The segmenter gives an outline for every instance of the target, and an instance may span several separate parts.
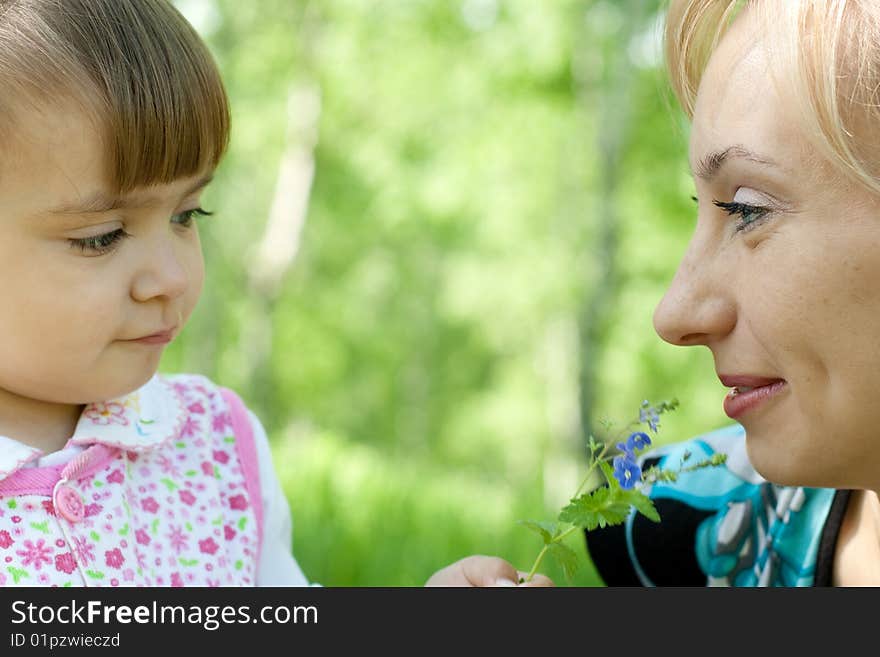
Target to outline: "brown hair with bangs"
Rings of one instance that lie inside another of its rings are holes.
[[[137,188],[166,183],[217,167],[228,145],[231,118],[227,96],[215,62],[203,41],[182,15],[166,0],[0,0],[0,121],[0,152],[13,136],[16,117],[27,105],[37,110],[47,103],[71,98],[92,116],[104,138],[109,178],[108,182],[120,196]]]

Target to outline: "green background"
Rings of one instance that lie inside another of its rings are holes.
[[[682,439],[726,424],[720,405],[725,390],[714,376],[710,353],[665,345],[653,332],[651,316],[686,246],[695,215],[687,159],[687,124],[667,88],[660,53],[662,4],[654,0],[587,1],[581,0],[179,0],[175,3],[204,36],[220,65],[233,106],[233,145],[203,201],[216,215],[200,224],[209,274],[204,294],[186,332],[168,348],[160,370],[199,372],[238,391],[266,427],[294,521],[293,551],[310,580],[329,586],[420,586],[436,570],[468,554],[499,554],[526,571],[541,548],[539,539],[515,522],[520,518],[551,520],[573,492],[586,469],[586,436],[604,437],[603,418],[621,425],[635,418],[641,401],[679,398],[681,407],[662,419],[659,442]],[[600,585],[579,536],[568,543],[584,559],[573,580],[549,561],[540,569],[561,585]]]

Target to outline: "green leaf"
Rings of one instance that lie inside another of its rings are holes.
[[[577,555],[572,549],[560,542],[555,542],[550,545],[548,550],[558,562],[561,566],[566,579],[570,580],[578,569],[578,559]]]
[[[160,481],[166,486],[169,492],[172,492],[179,487],[175,482],[168,478],[162,478]]]
[[[652,466],[643,472],[642,480],[650,483],[659,482],[673,482],[677,481],[679,475],[678,471],[667,469],[661,469],[656,466]]]
[[[622,491],[622,498],[640,513],[655,522],[660,522],[660,516],[655,507],[651,499],[646,495],[640,491],[636,490],[631,490],[627,491]]]
[[[609,462],[605,460],[599,461],[599,466],[605,476],[607,483],[608,481],[609,486],[619,488],[619,483],[614,476],[614,471],[612,466]]]
[[[87,570],[86,572],[88,576],[94,579],[103,579],[105,576],[103,572],[99,571],[91,570]]]
[[[13,577],[15,584],[18,584],[22,578],[29,578],[29,574],[26,570],[17,568],[12,566],[8,566],[7,570]]]
[[[559,526],[555,523],[542,521],[526,520],[518,520],[517,523],[538,534],[542,537],[544,544],[549,544],[553,539]]]
[[[559,520],[582,528],[590,531],[596,528],[617,525],[624,522],[630,511],[630,505],[625,501],[620,499],[620,487],[614,488],[609,486],[600,488],[572,500],[559,514]]]

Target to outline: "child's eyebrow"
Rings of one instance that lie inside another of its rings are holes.
[[[97,191],[76,201],[62,204],[49,210],[46,214],[59,215],[82,214],[98,214],[124,208],[142,208],[160,204],[164,200],[161,196],[138,193],[122,197],[108,194],[102,191]],[[181,196],[181,200],[206,187],[213,180],[213,174],[201,178]]]

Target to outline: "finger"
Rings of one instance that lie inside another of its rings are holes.
[[[518,579],[518,571],[510,564],[502,558],[479,555],[464,558],[460,563],[465,579],[470,582],[472,586],[490,587],[495,586],[516,586]]]
[[[519,586],[530,587],[554,587],[555,585],[550,578],[537,572],[528,583],[524,581]],[[524,580],[528,575],[528,573],[522,571],[518,571],[518,580]]]

